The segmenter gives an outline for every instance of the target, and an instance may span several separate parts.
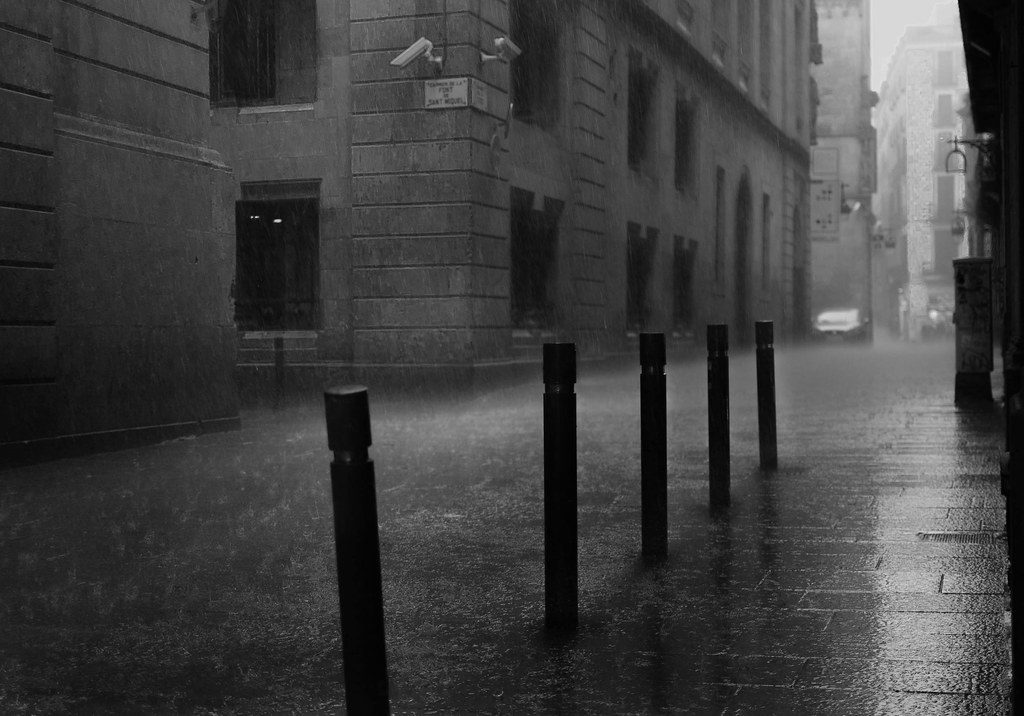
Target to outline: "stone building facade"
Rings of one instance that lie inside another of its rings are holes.
[[[575,340],[585,358],[625,350],[638,330],[663,330],[679,341],[694,340],[706,322],[729,322],[742,337],[756,318],[775,319],[780,337],[799,336],[807,323],[810,278],[807,205],[813,3],[803,0],[689,0],[646,2],[499,0],[278,0],[276,14],[253,12],[254,2],[223,0],[212,7],[211,78],[215,146],[236,173],[238,261],[234,295],[243,370],[268,365],[273,338],[282,340],[288,361],[333,371],[392,366],[469,370],[535,358],[543,340]],[[391,61],[420,37],[433,44],[429,54],[398,67]],[[511,38],[523,54],[503,55],[494,39]]]
[[[812,67],[819,99],[812,167],[812,186],[831,186],[837,199],[829,210],[834,212],[836,221],[819,229],[812,223],[812,312],[841,307],[857,307],[867,317],[873,316],[873,277],[884,272],[884,266],[877,266],[883,256],[871,246],[875,219],[872,209],[872,197],[876,188],[876,139],[870,116],[878,95],[870,89],[870,0],[818,0],[818,31],[822,49],[822,63]]]
[[[1024,533],[1020,502],[1009,488],[1019,477],[1020,436],[1014,406],[1022,385],[1021,370],[1024,365],[1024,248],[1022,244],[1022,179],[1024,175],[1024,118],[1022,114],[1022,79],[1019,69],[1024,63],[1024,5],[1018,0],[961,0],[959,4],[970,91],[969,113],[975,138],[984,140],[982,156],[968,156],[969,165],[977,168],[979,160],[988,167],[979,177],[978,202],[972,209],[972,218],[991,233],[994,289],[1003,314],[999,342],[1002,355],[1003,403],[1008,407],[1004,442],[1015,458],[1003,463],[1002,480],[1007,487],[1006,524],[1010,536],[1008,582],[1010,597],[1010,657],[1016,664],[1024,660],[1024,620],[1021,616],[1021,537]],[[1016,711],[1024,701],[1024,681],[1018,668],[1012,673],[1011,696]]]
[[[957,111],[968,91],[962,40],[954,3],[938,11],[932,25],[908,27],[893,56],[882,88],[876,118],[879,140],[879,171],[876,209],[882,233],[895,245],[887,258],[888,283],[898,289],[889,299],[893,318],[904,338],[920,340],[931,309],[947,312],[953,305],[953,260],[968,253],[963,234],[954,231],[965,191],[963,175],[946,166],[953,136],[963,136],[962,118]]]
[[[208,146],[207,50],[208,28],[202,7],[188,0],[133,4],[108,0],[6,0],[0,4],[0,460],[48,457],[65,450],[93,449],[237,425],[237,397],[232,373],[236,339],[228,292],[234,271],[233,184],[228,169]]]

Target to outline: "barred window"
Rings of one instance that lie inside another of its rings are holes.
[[[316,23],[315,0],[224,0],[219,15],[211,25],[210,42],[210,98],[213,103],[258,104],[283,104],[313,101],[316,94]]]

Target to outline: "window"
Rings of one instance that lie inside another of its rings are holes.
[[[953,51],[939,51],[936,56],[936,77],[935,82],[937,85],[946,86],[954,84],[954,80]]]
[[[559,15],[557,3],[547,0],[513,0],[510,6],[510,31],[513,40],[525,48],[523,54],[510,64],[511,100],[513,104],[513,116],[522,121],[547,127],[555,125],[560,118],[560,28],[564,20]]]
[[[210,88],[211,102],[253,104],[310,102],[315,99],[316,81],[316,27],[315,0],[223,0],[219,15],[211,25],[210,46]]]
[[[793,241],[794,243],[791,275],[793,318],[793,330],[795,336],[800,337],[806,335],[810,320],[810,313],[808,305],[808,280],[806,262],[806,238],[804,234],[800,206],[792,206]],[[803,185],[797,190],[802,191]]]
[[[319,204],[317,183],[243,185],[243,200],[236,203],[236,260],[235,319],[239,329],[260,330],[305,330],[318,328]]]
[[[760,0],[759,7],[760,46],[759,54],[760,86],[761,98],[765,105],[770,102],[773,76],[772,60],[773,44],[773,24],[774,0]]]
[[[820,102],[819,92],[817,82],[815,77],[809,76],[809,93],[808,102],[810,118],[809,124],[811,145],[816,144],[816,127],[818,120],[818,109]]]
[[[510,233],[510,314],[512,325],[517,328],[551,328],[555,323],[555,303],[557,272],[558,223],[563,203],[549,198],[544,198],[542,210],[534,210],[535,193],[512,187],[511,192]]]
[[[954,135],[950,132],[946,131],[937,133],[935,143],[934,171],[945,172],[946,164],[946,159],[952,149],[950,141]]]
[[[674,236],[673,241],[673,301],[672,322],[673,330],[678,333],[685,334],[690,333],[693,328],[693,280],[695,265],[697,245],[695,241],[687,241],[683,236]]]
[[[753,63],[753,44],[754,40],[753,29],[753,0],[738,0],[737,17],[738,22],[737,37],[738,54],[740,62],[740,83],[746,89],[749,85],[751,70]]]
[[[713,27],[712,42],[712,58],[721,65],[725,64],[727,57],[731,26],[732,0],[713,0],[712,5],[712,23]]]
[[[936,177],[936,198],[934,216],[934,220],[949,224],[952,221],[956,207],[955,190],[955,177],[951,175],[940,175]]]
[[[808,59],[810,63],[818,65],[823,64],[823,49],[820,42],[819,25],[819,17],[816,4],[812,2],[810,6],[810,25],[809,29],[810,41],[808,49]],[[866,76],[861,79],[866,81]]]
[[[675,116],[675,145],[674,182],[677,189],[684,190],[691,181],[693,168],[696,164],[694,156],[694,131],[695,113],[693,105],[684,98],[680,97],[676,99]]]
[[[806,73],[803,38],[803,12],[802,7],[798,5],[794,9],[794,83],[795,97],[793,106],[795,114],[795,123],[797,130],[802,130],[804,119],[803,115],[804,93],[803,77]]]
[[[942,276],[949,279],[953,278],[953,271],[952,262],[956,255],[956,251],[960,236],[955,238],[949,225],[941,228],[935,228],[933,232],[934,247],[933,252],[934,261],[932,270],[935,275]]]
[[[933,125],[937,127],[946,126],[950,126],[955,124],[955,115],[953,109],[953,96],[950,94],[941,94],[937,96],[935,109],[933,117]]]
[[[730,27],[730,18],[732,6],[732,0],[715,0],[711,3],[712,7],[712,20],[714,31],[721,36],[723,40],[728,40]]]
[[[628,125],[627,144],[628,162],[631,168],[639,169],[651,153],[651,147],[654,137],[653,125],[655,112],[653,111],[656,74],[654,67],[646,64],[643,57],[639,52],[631,50],[629,54],[628,81]]]
[[[766,290],[770,287],[771,279],[771,264],[770,260],[771,250],[771,223],[772,219],[771,204],[771,197],[765,192],[762,197],[761,238],[761,278],[762,288]]]
[[[651,227],[647,228],[646,235],[642,234],[640,225],[631,222],[627,226],[627,331],[642,331],[648,327],[651,312],[648,293],[658,235],[658,231]]]
[[[688,33],[692,33],[693,27],[694,11],[691,3],[687,0],[676,0],[676,23],[678,27]]]
[[[725,194],[725,170],[720,165],[716,170],[715,199],[714,272],[715,281],[719,283],[722,279],[722,269],[724,261],[724,246],[726,217]]]
[[[735,225],[734,282],[732,288],[735,320],[734,325],[738,345],[746,344],[749,336],[750,288],[750,256],[752,252],[752,225],[754,217],[754,210],[748,170],[744,169],[737,187],[735,209]]]

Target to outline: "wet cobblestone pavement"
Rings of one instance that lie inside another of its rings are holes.
[[[392,703],[394,712],[796,714],[1000,714],[1009,711],[1004,519],[997,464],[1001,441],[999,408],[957,412],[952,405],[953,363],[950,345],[777,349],[780,470],[769,475],[758,471],[753,355],[732,358],[732,506],[717,516],[707,510],[706,374],[703,359],[669,363],[669,560],[657,568],[639,561],[639,367],[579,370],[580,627],[576,635],[548,635],[543,628],[541,384],[535,381],[462,398],[376,399],[371,392]],[[321,407],[318,403],[274,413],[246,411],[241,431],[22,468],[0,475],[0,713],[76,711],[224,713],[333,711],[344,705],[326,442]]]

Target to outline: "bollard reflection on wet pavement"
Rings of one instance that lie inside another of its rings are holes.
[[[778,471],[759,471],[754,355],[738,351],[731,362],[731,504],[726,510],[708,510],[705,364],[668,357],[668,558],[653,565],[640,558],[639,419],[635,357],[616,368],[580,365],[578,385],[579,627],[572,633],[544,629],[543,453],[540,380],[461,397],[374,403],[374,441],[391,705],[394,712],[992,714],[1007,712],[1008,677],[1003,510],[998,478],[999,408],[973,413],[952,408],[953,365],[942,346],[776,350]],[[242,431],[7,471],[0,483],[0,711],[331,712],[344,705],[325,431],[318,405],[248,414]]]

